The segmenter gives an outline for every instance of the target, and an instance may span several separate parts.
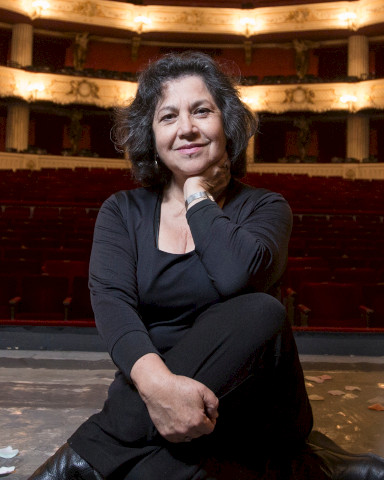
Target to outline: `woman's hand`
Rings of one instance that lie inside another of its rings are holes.
[[[218,415],[218,400],[214,393],[203,384],[188,377],[172,374],[158,356],[154,354],[148,354],[138,360],[134,365],[131,372],[131,377],[148,409],[151,418],[159,433],[167,440],[174,443],[190,441],[203,435],[212,433],[214,429]]]
[[[231,178],[230,167],[230,161],[226,152],[225,155],[217,162],[211,165],[203,172],[197,176],[192,176],[187,179],[184,184],[184,197],[186,198],[192,194],[203,190],[209,192],[215,199],[222,193],[228,184]]]

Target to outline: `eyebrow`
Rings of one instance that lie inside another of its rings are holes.
[[[212,102],[208,99],[199,99],[201,100],[196,100],[196,101],[192,103],[191,107],[192,111],[193,109],[206,103],[207,103],[212,106]],[[165,110],[166,111],[177,111],[177,107],[173,105],[165,105],[158,110],[157,113],[158,114]]]

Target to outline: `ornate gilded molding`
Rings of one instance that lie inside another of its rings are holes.
[[[69,168],[73,169],[78,167],[95,168],[105,168],[128,169],[130,165],[130,161],[123,159],[113,159],[73,156],[61,156],[43,155],[15,153],[0,152],[0,169],[9,169],[16,170],[20,169],[37,170],[44,168]]]
[[[294,22],[301,23],[307,22],[311,14],[311,10],[307,8],[302,8],[304,9],[297,9],[290,12],[286,18],[286,21],[290,22]]]
[[[338,111],[342,110],[346,111],[353,112],[368,108],[384,109],[384,80],[373,80],[353,84],[347,83],[303,84],[298,86],[276,85],[261,86],[263,85],[242,87],[240,89],[243,99],[254,111],[267,111],[273,113],[283,113],[291,111],[308,111],[319,113],[330,111]]]
[[[384,22],[384,8],[382,0],[369,0],[343,1],[328,3],[306,4],[295,7],[291,6],[265,7],[245,10],[228,8],[161,6],[157,5],[142,6],[122,2],[102,0],[48,0],[37,8],[32,1],[18,0],[0,0],[0,8],[23,16],[27,19],[51,20],[67,23],[78,23],[134,32],[165,32],[225,34],[249,37],[254,35],[301,31],[336,30],[356,30]]]
[[[293,88],[289,88],[284,91],[286,96],[283,103],[294,103],[298,105],[305,103],[310,104],[314,104],[315,92],[311,89],[302,86],[298,86]]]
[[[39,101],[50,101],[54,103],[63,105],[78,104],[85,104],[98,106],[104,108],[109,108],[127,103],[131,97],[135,94],[137,88],[137,84],[133,82],[127,82],[104,79],[92,79],[62,75],[38,73],[29,72],[22,70],[4,67],[0,67],[0,97],[11,97],[20,98],[28,102]]]
[[[268,111],[272,113],[282,113],[292,111],[305,111],[320,112],[340,110],[355,112],[366,108],[384,109],[384,79],[352,83],[336,83],[285,85],[267,85],[245,86],[240,87],[240,93],[244,101],[255,111]],[[28,102],[41,101],[50,101],[60,105],[83,104],[93,105],[105,108],[109,108],[125,104],[134,96],[138,85],[134,82],[80,77],[30,72],[6,67],[0,67],[0,97],[9,97],[20,98]]]
[[[384,180],[384,165],[379,163],[375,164],[367,164],[363,163],[355,164],[344,164],[320,163],[308,164],[300,163],[296,164],[292,163],[286,164],[264,163],[254,163],[252,164],[247,164],[247,171],[257,173],[290,174],[304,174],[313,177],[318,176],[325,177],[336,176],[348,179],[363,179],[368,180],[377,179]]]
[[[99,86],[95,82],[87,80],[88,79],[84,79],[79,81],[77,80],[72,80],[70,83],[71,89],[65,95],[74,96],[76,100],[89,98],[94,99],[98,99],[100,98],[98,94],[99,90]]]
[[[72,11],[75,13],[86,16],[90,17],[94,17],[103,15],[103,11],[97,3],[93,2],[87,0],[86,2],[78,1],[74,6]]]

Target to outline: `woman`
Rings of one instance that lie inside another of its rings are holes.
[[[281,304],[272,295],[285,268],[292,218],[289,206],[279,194],[242,185],[236,178],[244,173],[247,142],[256,129],[256,118],[241,102],[231,81],[208,56],[197,52],[167,56],[152,64],[141,74],[136,97],[130,105],[119,112],[115,131],[117,142],[129,153],[135,177],[147,187],[115,194],[103,204],[96,223],[90,268],[90,290],[97,326],[118,369],[102,411],[86,421],[59,451],[32,475],[31,480],[79,478],[83,479],[167,480],[259,478],[267,470],[267,479],[275,472],[277,478],[332,478],[330,464],[336,458],[337,467],[346,465],[335,454],[325,455],[327,464],[314,454],[306,440],[312,428],[312,417],[295,344]]]

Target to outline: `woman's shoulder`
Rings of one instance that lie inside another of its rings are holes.
[[[242,182],[242,181],[236,179],[232,181],[231,193],[231,197],[237,200],[242,202],[246,201],[255,204],[260,204],[268,202],[280,201],[284,203],[288,203],[285,199],[280,193],[272,191],[266,188],[253,186]]]
[[[155,207],[158,197],[158,191],[152,188],[142,187],[137,188],[128,190],[121,190],[114,193],[104,201],[101,210],[105,209],[114,210],[116,214],[120,214],[123,218],[148,215],[151,209]]]
[[[121,190],[114,193],[108,198],[106,199],[104,203],[116,203],[122,207],[129,208],[133,208],[142,205],[147,206],[156,201],[159,192],[155,189],[147,187],[139,187],[133,189],[125,190]]]

